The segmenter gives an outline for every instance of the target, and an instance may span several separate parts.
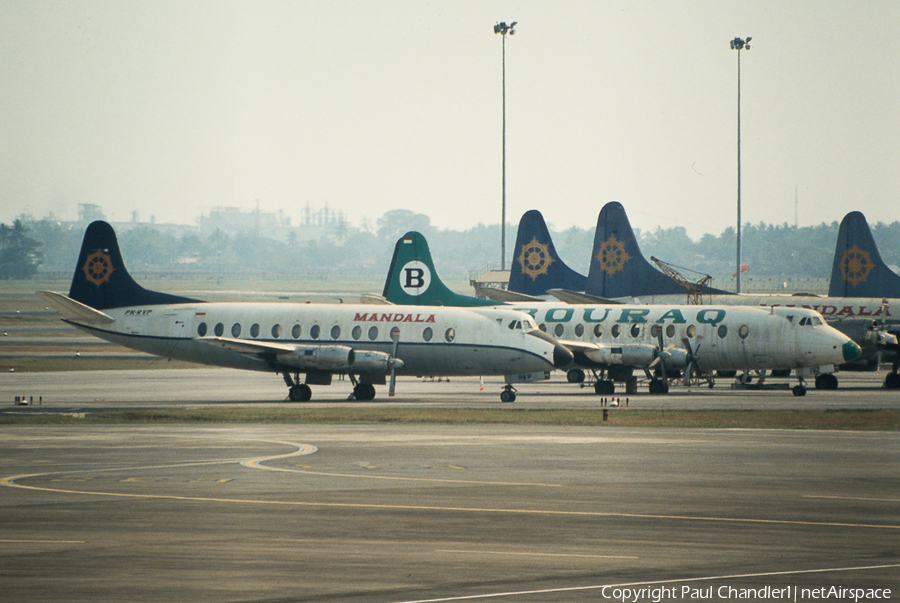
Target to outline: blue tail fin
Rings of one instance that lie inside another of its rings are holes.
[[[550,289],[563,289],[579,292],[585,291],[587,279],[566,265],[559,257],[552,242],[549,231],[540,212],[536,210],[530,210],[524,214],[519,223],[513,261],[511,266],[508,290],[534,296],[545,294]]]
[[[841,297],[900,298],[900,277],[884,263],[877,248],[865,216],[857,210],[847,214],[841,222],[835,252],[828,296]]]
[[[606,298],[638,297],[652,295],[685,294],[685,289],[647,261],[641,253],[635,235],[622,205],[617,202],[609,202],[602,208],[598,218],[586,290],[589,295]],[[703,293],[726,294],[731,292],[709,288]]]
[[[466,307],[499,305],[497,302],[455,293],[445,286],[435,270],[427,242],[423,235],[414,231],[407,233],[397,241],[382,296],[391,303],[405,305],[448,306]]]
[[[69,293],[70,298],[98,310],[123,307],[183,303],[199,301],[168,294],[146,290],[135,282],[127,271],[120,252],[116,235],[112,227],[104,221],[95,221],[87,227]]]

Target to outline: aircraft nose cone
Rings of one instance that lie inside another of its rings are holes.
[[[571,364],[574,359],[573,353],[562,345],[558,344],[554,346],[553,355],[553,363],[556,368],[563,368]]]
[[[848,362],[856,360],[861,355],[861,349],[859,345],[852,341],[848,341],[843,344],[842,349],[842,355],[844,360]]]

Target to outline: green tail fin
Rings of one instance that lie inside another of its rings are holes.
[[[382,295],[391,303],[406,305],[445,306],[466,307],[499,305],[493,301],[455,293],[445,286],[436,273],[426,239],[419,232],[411,231],[404,235],[397,241]]]

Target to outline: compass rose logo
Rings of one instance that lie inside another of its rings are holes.
[[[609,238],[600,245],[600,249],[595,258],[599,263],[601,270],[611,276],[615,273],[623,270],[625,264],[631,257],[625,250],[623,242],[617,240],[613,234]]]
[[[521,252],[517,260],[520,264],[523,273],[531,277],[533,281],[539,276],[547,273],[549,267],[553,260],[549,255],[548,245],[542,244],[534,237],[531,242],[522,246]]]
[[[855,245],[844,251],[839,267],[842,278],[847,282],[854,286],[866,281],[874,266],[868,253]]]
[[[94,284],[98,287],[109,280],[114,270],[110,256],[100,249],[89,256],[82,268],[88,281]]]

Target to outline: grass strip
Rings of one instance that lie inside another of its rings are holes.
[[[134,424],[262,423],[277,424],[415,424],[622,427],[712,428],[895,431],[900,430],[900,410],[887,409],[793,410],[668,410],[609,409],[608,420],[604,421],[602,409],[513,409],[337,407],[331,408],[308,408],[246,407],[232,408],[210,407],[112,411],[81,413],[50,413],[25,409],[0,414],[0,425],[21,424],[69,424],[73,423]]]

